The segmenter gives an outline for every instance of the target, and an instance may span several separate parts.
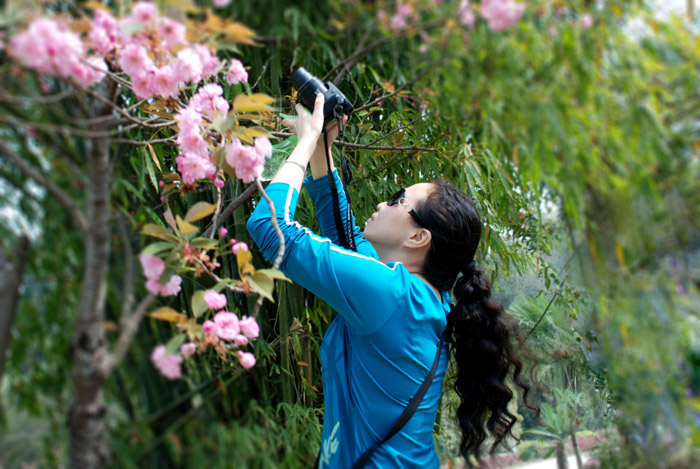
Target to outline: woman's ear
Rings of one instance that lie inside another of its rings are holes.
[[[420,228],[415,231],[409,238],[407,241],[408,244],[407,247],[415,248],[420,249],[429,247],[432,239],[432,235],[430,231],[424,228]]]

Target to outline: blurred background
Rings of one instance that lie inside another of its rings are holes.
[[[296,98],[288,77],[299,66],[336,84],[355,105],[341,148],[352,164],[355,178],[350,190],[360,225],[396,188],[442,176],[465,190],[478,204],[485,226],[478,262],[489,270],[498,298],[519,323],[537,360],[531,375],[542,386],[533,394],[543,413],[539,420],[519,402],[513,404],[521,440],[486,460],[493,468],[553,457],[584,455],[574,464],[607,467],[698,467],[700,463],[700,97],[700,5],[692,0],[530,0],[501,17],[485,14],[483,1],[241,1],[208,3],[194,0],[156,1],[162,11],[196,20],[207,7],[222,18],[235,19],[257,32],[251,45],[210,38],[220,58],[239,57],[248,67],[250,90],[274,96],[276,111],[290,114]],[[88,183],[81,136],[59,131],[76,105],[68,101],[42,102],[35,97],[68,91],[70,84],[23,68],[8,55],[5,45],[33,13],[76,15],[100,2],[4,2],[2,6],[0,65],[0,139],[16,148],[26,162],[21,166],[0,151],[0,292],[1,463],[8,467],[63,467],[69,459],[68,409],[73,395],[71,345],[82,284],[82,243],[65,206],[31,176],[32,169],[82,203]],[[319,351],[321,339],[335,313],[299,286],[278,282],[275,303],[266,303],[260,312],[261,338],[254,344],[258,365],[247,373],[220,361],[214,352],[186,361],[182,380],[166,381],[148,360],[153,347],[171,335],[172,325],[146,317],[123,361],[104,384],[108,445],[114,467],[310,467],[319,449],[323,412]],[[145,243],[137,228],[154,219],[163,207],[147,148],[113,144],[110,209],[125,216],[125,227],[114,226],[106,293],[107,338],[114,340],[123,304],[124,238],[137,253]],[[465,465],[455,454],[459,437],[453,416],[456,400],[448,375],[434,438],[442,461],[450,468]],[[253,204],[240,205],[226,221],[238,240],[247,241],[245,222]],[[311,202],[302,194],[296,220],[316,230]],[[183,204],[212,198],[207,191],[182,194]],[[168,304],[186,310],[192,292],[186,290]],[[163,148],[157,155],[172,163],[174,148]],[[233,196],[246,189],[240,181],[228,183]],[[275,127],[278,142],[284,150],[285,128]],[[241,295],[235,303],[243,312],[252,305]],[[138,128],[124,134],[125,139],[144,138]],[[116,14],[123,2],[102,2]],[[254,265],[266,265],[254,250]]]

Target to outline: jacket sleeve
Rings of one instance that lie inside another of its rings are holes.
[[[329,238],[335,244],[340,245],[339,238],[334,217],[332,199],[328,182],[328,175],[315,179],[310,176],[305,179],[304,185],[314,204],[316,216],[320,227],[322,236]],[[353,213],[352,218],[353,234],[358,253],[378,259],[378,255],[370,242],[365,239],[357,224]],[[340,205],[340,211],[342,219],[346,221],[347,207],[347,200],[346,195],[343,189],[343,185],[336,169],[333,174],[337,188]]]
[[[328,238],[320,237],[293,220],[298,194],[296,190],[284,183],[269,184],[266,190],[274,205],[277,219],[285,239],[285,251],[280,268],[291,279],[325,301],[335,310],[360,334],[369,334],[374,332],[387,321],[390,316],[401,307],[410,284],[409,273],[398,263],[389,266],[374,258],[339,247]],[[270,207],[262,197],[247,223],[247,228],[251,237],[260,249],[265,259],[271,263],[278,254],[279,240],[270,221]]]

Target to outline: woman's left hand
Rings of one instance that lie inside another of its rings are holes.
[[[316,96],[314,111],[310,114],[300,103],[295,106],[298,118],[294,119],[286,119],[282,121],[283,125],[287,126],[298,135],[298,141],[309,140],[314,146],[318,140],[323,129],[323,125],[324,119],[323,110],[325,99],[322,93],[318,93]]]

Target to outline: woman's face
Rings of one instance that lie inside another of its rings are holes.
[[[410,206],[404,206],[397,203],[390,206],[385,202],[381,202],[371,217],[367,220],[363,236],[377,249],[385,248],[394,249],[398,248],[418,230],[423,229],[418,226],[409,212],[411,208],[415,209],[422,201],[426,199],[433,189],[432,183],[420,183],[405,188],[405,202]]]

